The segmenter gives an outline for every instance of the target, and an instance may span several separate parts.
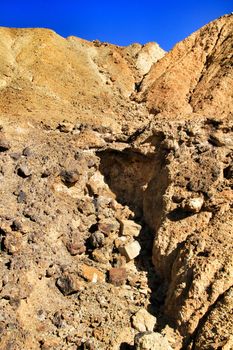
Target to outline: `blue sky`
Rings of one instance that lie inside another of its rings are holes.
[[[167,50],[171,49],[175,43],[183,39],[196,30],[210,21],[217,18],[222,15],[233,11],[233,0],[173,0],[160,0],[156,1],[148,0],[128,0],[107,1],[71,0],[0,0],[0,25],[12,27],[44,27],[53,29],[59,34],[65,37],[73,35],[89,40],[93,40],[97,39],[119,45],[127,45],[134,42],[138,42],[142,44],[151,41],[155,41],[159,43],[161,47]]]

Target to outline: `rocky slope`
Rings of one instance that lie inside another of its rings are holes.
[[[233,123],[232,119],[233,77],[232,71],[233,15],[227,15],[207,25],[176,46],[167,54],[155,42],[143,46],[136,44],[124,48],[96,41],[89,42],[73,37],[64,39],[51,31],[43,29],[0,29],[0,175],[1,179],[0,228],[1,253],[0,258],[0,349],[18,349],[142,349],[233,349],[232,293],[233,277],[232,237],[233,185]]]
[[[23,115],[25,119],[43,121],[50,123],[65,119],[73,122],[77,120],[92,123],[101,123],[106,126],[111,125],[120,127],[126,120],[134,123],[135,115],[140,113],[144,116],[139,105],[130,101],[129,97],[138,83],[156,61],[164,55],[164,51],[155,43],[150,43],[144,46],[137,44],[124,48],[98,42],[89,42],[75,37],[63,38],[48,29],[12,29],[0,28],[1,44],[1,79],[0,84],[1,88],[0,103],[1,113],[8,118],[9,113],[16,118]]]

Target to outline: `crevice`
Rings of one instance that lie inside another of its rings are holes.
[[[198,334],[204,325],[211,312],[212,312],[217,305],[219,301],[221,301],[230,290],[233,286],[230,286],[227,290],[220,294],[213,304],[209,306],[209,307],[205,314],[201,317],[195,330],[191,336],[185,341],[181,350],[186,350],[189,345],[190,343],[191,345],[191,350],[195,350],[196,346],[196,342]]]
[[[149,72],[148,72],[143,75],[142,74],[141,80],[140,80],[136,82],[135,83],[135,90],[133,90],[137,93],[141,92],[142,87],[144,80],[147,76],[150,71],[149,69]],[[155,64],[156,64],[157,61],[153,63],[151,67]]]
[[[117,202],[129,208],[133,213],[132,221],[140,224],[142,228],[137,239],[141,247],[140,255],[135,260],[135,265],[138,271],[146,271],[148,280],[147,282],[151,292],[147,299],[150,303],[148,307],[148,311],[157,317],[158,325],[158,329],[163,329],[165,322],[162,308],[165,298],[165,289],[164,282],[156,273],[152,260],[152,250],[156,229],[160,226],[163,219],[163,197],[168,185],[168,174],[164,167],[164,154],[161,150],[149,156],[144,155],[135,150],[129,148],[122,151],[105,150],[97,153],[100,159],[100,171],[104,176],[105,181],[108,185],[110,189],[116,196]],[[130,349],[129,344],[122,344],[122,349]],[[158,142],[156,135],[154,143]]]

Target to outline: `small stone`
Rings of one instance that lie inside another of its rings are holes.
[[[26,201],[26,193],[24,191],[20,190],[18,194],[17,201],[18,203],[22,203]]]
[[[182,204],[183,209],[187,210],[188,211],[194,213],[199,213],[204,203],[204,201],[203,197],[197,197],[195,198],[190,198],[184,201]]]
[[[107,265],[109,262],[111,258],[111,253],[109,253],[109,251],[104,248],[100,249],[95,249],[92,253],[92,257],[94,261]]]
[[[80,242],[80,241],[75,242],[71,241],[66,244],[67,249],[72,256],[85,253],[86,249],[85,244],[84,246],[84,242]]]
[[[48,278],[53,276],[57,274],[59,271],[59,269],[57,265],[53,265],[53,264],[49,266],[46,271],[46,277],[48,277]]]
[[[93,194],[101,196],[104,191],[105,188],[106,190],[106,185],[104,180],[104,176],[98,171],[96,171],[91,177],[89,180],[88,185]],[[102,200],[105,200],[105,198],[102,198]],[[99,204],[101,205],[100,202]]]
[[[4,239],[4,251],[5,249],[8,253],[13,254],[20,252],[22,245],[22,234],[16,231],[14,232],[8,233]]]
[[[49,169],[45,169],[42,173],[41,176],[42,178],[46,178],[50,176],[51,174],[50,170]]]
[[[62,314],[60,312],[56,312],[53,317],[52,322],[57,328],[61,328],[62,327],[64,323],[64,319]]]
[[[134,328],[141,332],[152,331],[153,331],[157,321],[156,317],[155,317],[148,312],[148,311],[144,309],[140,309],[132,318],[132,324]]]
[[[23,165],[21,166],[17,169],[17,173],[20,177],[25,178],[29,177],[32,173],[32,171],[26,166],[28,165]]]
[[[89,160],[88,158],[87,164],[88,168],[96,167],[97,169],[97,159],[95,158],[90,158]]]
[[[32,152],[30,148],[28,147],[24,148],[24,149],[22,153],[23,155],[27,157],[30,156],[31,156]]]
[[[40,216],[38,214],[34,209],[34,208],[27,207],[29,208],[25,208],[23,211],[23,215],[26,216],[24,217],[30,219],[31,221],[36,222],[40,220]]]
[[[105,280],[105,275],[101,271],[94,267],[86,265],[82,265],[82,271],[81,273],[83,278],[84,278],[89,282],[95,283],[98,282],[104,282]]]
[[[72,123],[68,122],[64,122],[66,121],[63,122],[58,125],[58,130],[59,128],[60,132],[68,133],[72,131],[74,129],[74,125]]]
[[[175,151],[179,149],[179,146],[177,141],[173,139],[165,139],[162,143],[162,145],[164,149],[169,151],[171,150]]]
[[[56,285],[63,294],[64,295],[66,296],[77,292],[83,289],[83,285],[81,281],[80,281],[73,275],[62,275],[64,276],[59,277],[56,282]]]
[[[125,268],[113,268],[109,270],[109,282],[116,286],[119,286],[124,284],[126,280],[127,276],[127,273]]]
[[[91,214],[95,214],[95,207],[91,198],[87,196],[86,197],[80,198],[77,201],[77,207],[80,212],[86,216],[90,216]]]
[[[121,237],[117,237],[114,242],[115,247],[118,249],[124,245],[126,245],[127,241],[128,241],[127,238],[128,237],[122,236]]]
[[[10,155],[12,159],[16,161],[20,159],[21,155],[21,153],[11,153]]]
[[[0,139],[0,152],[3,152],[9,150],[11,148],[10,143],[4,138],[6,137],[1,136]]]
[[[22,223],[17,220],[14,220],[11,226],[11,229],[14,231],[18,231],[22,230]]]
[[[74,124],[74,130],[81,130],[83,125],[81,122],[78,122]]]
[[[169,345],[168,340],[159,333],[155,332],[148,332],[144,333],[140,333],[135,336],[135,350],[172,350],[171,346]]]
[[[137,241],[133,241],[124,246],[118,248],[120,253],[124,256],[126,257],[127,261],[133,260],[135,258],[140,254],[141,247],[139,243]]]
[[[120,221],[121,229],[121,234],[126,236],[137,237],[139,236],[141,230],[141,226],[135,222],[131,220],[122,220]]]
[[[118,231],[120,226],[119,222],[111,218],[112,219],[103,219],[99,221],[98,225],[98,229],[107,236],[108,236],[113,232],[114,232]]]
[[[46,312],[44,310],[40,309],[39,309],[37,313],[37,319],[40,321],[44,321],[46,318]]]
[[[60,174],[60,176],[63,182],[67,183],[72,184],[76,183],[79,179],[80,177],[79,173],[76,171],[72,171],[62,170]]]
[[[93,248],[99,248],[103,247],[105,239],[105,237],[103,233],[98,231],[97,231],[92,234],[91,235],[89,239],[89,242]]]

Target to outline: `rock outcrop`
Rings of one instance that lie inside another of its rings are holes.
[[[233,243],[233,107],[233,75],[232,71],[233,15],[227,15],[207,25],[166,53],[155,42],[144,45],[134,44],[124,48],[97,41],[90,42],[74,37],[64,39],[50,30],[40,29],[0,29],[0,175],[1,182],[0,225],[0,349],[70,349],[153,349],[155,345],[165,349],[231,349],[233,345],[232,299],[233,271],[232,247]]]
[[[197,114],[204,116],[215,116],[222,119],[232,113],[232,30],[233,32],[232,16],[227,16],[213,22],[193,34],[182,42],[177,44],[160,62],[152,67],[150,73],[146,76],[141,85],[139,97],[136,98],[140,101],[145,101],[149,110],[155,114],[163,113],[172,118],[194,116]]]

